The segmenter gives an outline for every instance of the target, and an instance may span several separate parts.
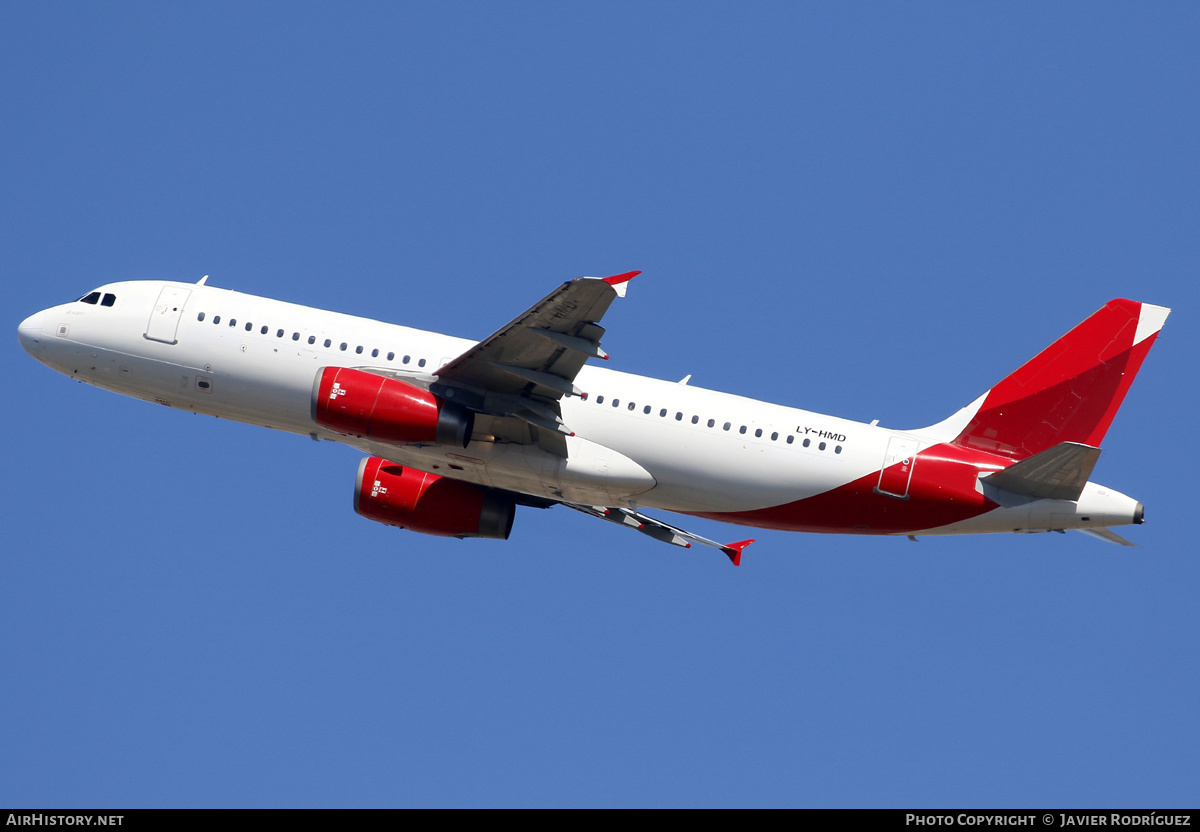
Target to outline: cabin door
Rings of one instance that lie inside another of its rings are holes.
[[[918,440],[894,435],[889,442],[881,470],[877,491],[886,495],[899,498],[907,498],[909,488],[919,446]]]
[[[184,305],[190,295],[191,289],[175,286],[166,286],[162,290],[150,316],[144,336],[146,339],[158,341],[169,344],[177,343],[176,333]]]

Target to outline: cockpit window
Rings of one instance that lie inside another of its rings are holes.
[[[101,301],[101,305],[107,307],[111,307],[115,304],[116,297],[113,293],[105,293]]]
[[[80,298],[78,302],[95,305],[100,299],[102,293],[94,291],[85,296]]]

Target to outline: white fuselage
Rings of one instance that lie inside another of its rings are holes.
[[[330,432],[314,423],[311,413],[314,379],[322,367],[380,368],[428,385],[439,368],[474,344],[469,340],[200,285],[152,281],[113,283],[97,291],[115,296],[112,305],[69,303],[42,311],[21,325],[22,344],[40,361],[69,376],[114,391],[172,407],[345,443],[395,462],[450,477],[542,497],[598,505],[630,505],[709,515],[755,511],[803,500],[881,471],[891,441],[900,436],[918,450],[946,441],[966,422],[970,408],[941,424],[921,431],[897,431],[676,383],[585,365],[575,382],[588,396],[561,400],[562,420],[573,432],[566,461],[534,446],[488,441],[485,424],[467,448],[384,444]],[[921,533],[1007,531],[1044,525],[1039,518],[1055,516],[1055,528],[1111,525],[1130,521],[1133,500],[1090,484],[1077,504],[1051,500],[1029,501]]]

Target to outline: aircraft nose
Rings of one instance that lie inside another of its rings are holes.
[[[43,324],[44,312],[38,312],[22,321],[18,328],[18,337],[21,345],[30,355],[35,355],[44,339],[43,332]]]

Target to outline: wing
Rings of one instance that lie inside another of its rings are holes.
[[[490,425],[477,425],[477,429],[520,443],[537,444],[560,456],[567,456],[564,436],[573,434],[563,422],[559,402],[563,396],[583,394],[573,381],[588,357],[608,358],[599,345],[605,331],[598,323],[614,299],[624,296],[627,282],[641,272],[634,271],[605,278],[583,277],[566,282],[533,307],[436,371],[437,380],[429,390],[492,418]]]
[[[690,549],[692,543],[718,549],[724,553],[736,567],[740,565],[742,550],[755,541],[751,539],[727,544],[721,544],[650,517],[635,510],[627,508],[596,506],[591,506],[567,502],[561,504],[580,512],[603,519],[634,530],[665,543]]]

